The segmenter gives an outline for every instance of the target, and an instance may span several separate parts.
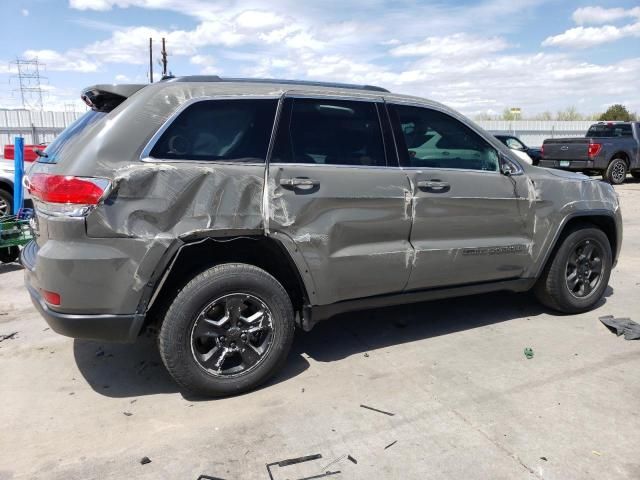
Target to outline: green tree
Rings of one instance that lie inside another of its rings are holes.
[[[578,112],[575,106],[570,106],[564,110],[558,111],[556,119],[560,121],[575,121],[582,120],[583,116]]]
[[[553,120],[553,116],[551,112],[547,111],[534,115],[533,120],[539,120],[548,121]]]
[[[599,118],[600,121],[634,121],[634,115],[630,113],[624,105],[620,104],[614,104],[609,107]]]
[[[503,111],[502,115],[500,117],[501,120],[510,120],[508,121],[518,120],[522,117],[521,114],[517,114],[512,112],[509,108],[505,108]]]

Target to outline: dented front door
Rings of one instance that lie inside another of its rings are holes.
[[[409,180],[385,150],[377,104],[371,101],[287,98],[282,112],[272,158],[268,168],[267,221],[270,234],[287,237],[290,247],[299,251],[315,287],[315,304],[326,304],[343,300],[402,291],[409,277],[412,248],[408,240],[411,226]]]

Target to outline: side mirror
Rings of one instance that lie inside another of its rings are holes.
[[[502,174],[506,176],[510,176],[518,172],[518,168],[511,162],[505,158],[502,158],[500,164],[500,170]]]

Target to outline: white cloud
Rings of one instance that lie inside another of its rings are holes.
[[[486,38],[480,38],[463,33],[459,33],[448,36],[427,37],[422,42],[402,44],[391,49],[390,53],[395,56],[403,56],[412,57],[423,56],[446,57],[452,56],[465,57],[473,57],[488,54],[506,49],[508,45],[504,39],[498,37]]]
[[[214,75],[220,73],[219,69],[214,66],[216,62],[214,57],[210,55],[202,55],[198,54],[200,55],[195,55],[190,58],[190,62],[201,67],[199,73],[205,75]]]
[[[575,22],[579,25],[590,24],[602,24],[614,22],[622,19],[631,17],[640,18],[640,7],[630,8],[632,9],[616,8],[605,8],[597,6],[590,6],[579,8],[573,12],[572,17]]]
[[[53,50],[45,49],[40,50],[27,50],[23,53],[23,57],[27,59],[37,59],[44,64],[48,70],[58,71],[93,72],[98,71],[98,64],[87,59],[81,53],[74,51],[69,51],[63,54]]]
[[[119,74],[115,76],[116,83],[117,82],[122,83],[129,82],[131,81],[129,77],[127,75],[121,74]]]
[[[22,11],[21,12],[22,16],[26,16],[25,17],[29,16],[29,12],[30,13],[28,9],[24,8],[20,10]]]
[[[585,27],[581,26],[570,29],[558,35],[548,37],[542,42],[542,46],[556,46],[574,48],[588,48],[597,45],[616,41],[628,37],[640,37],[640,22],[620,27],[610,25],[606,25],[599,27]]]
[[[239,27],[251,30],[262,30],[270,28],[274,28],[282,25],[286,20],[285,18],[273,12],[254,10],[248,10],[239,14],[235,19],[236,22]]]

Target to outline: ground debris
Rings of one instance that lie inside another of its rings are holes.
[[[385,449],[385,450],[389,448],[398,442],[397,441],[396,439],[395,441],[394,441],[383,448]]]
[[[384,411],[376,408],[361,404],[360,407],[390,416],[395,416],[395,414],[390,412]]]
[[[364,355],[365,358],[368,358],[369,356],[369,354],[365,352]]]
[[[96,357],[100,357],[105,355],[105,351],[100,347],[96,352],[95,355]]]
[[[0,335],[0,342],[5,341],[3,340],[15,339],[15,336],[20,332],[11,332],[13,333]]]
[[[532,348],[530,347],[525,347],[524,350],[524,354],[527,359],[530,359],[534,357],[534,353]]]
[[[603,316],[598,318],[610,331],[618,336],[624,335],[625,340],[636,340],[640,339],[640,325],[627,317],[617,318],[612,315]]]
[[[140,459],[140,464],[143,465],[151,463],[151,461],[149,457],[145,456]]]
[[[122,413],[124,414],[122,415],[128,416],[132,416],[133,414],[133,413],[126,411]]]
[[[350,455],[347,455],[347,459],[353,463],[356,464],[358,463],[356,459]]]
[[[548,461],[548,458],[544,456],[543,456],[539,457],[539,458],[544,461]]]

